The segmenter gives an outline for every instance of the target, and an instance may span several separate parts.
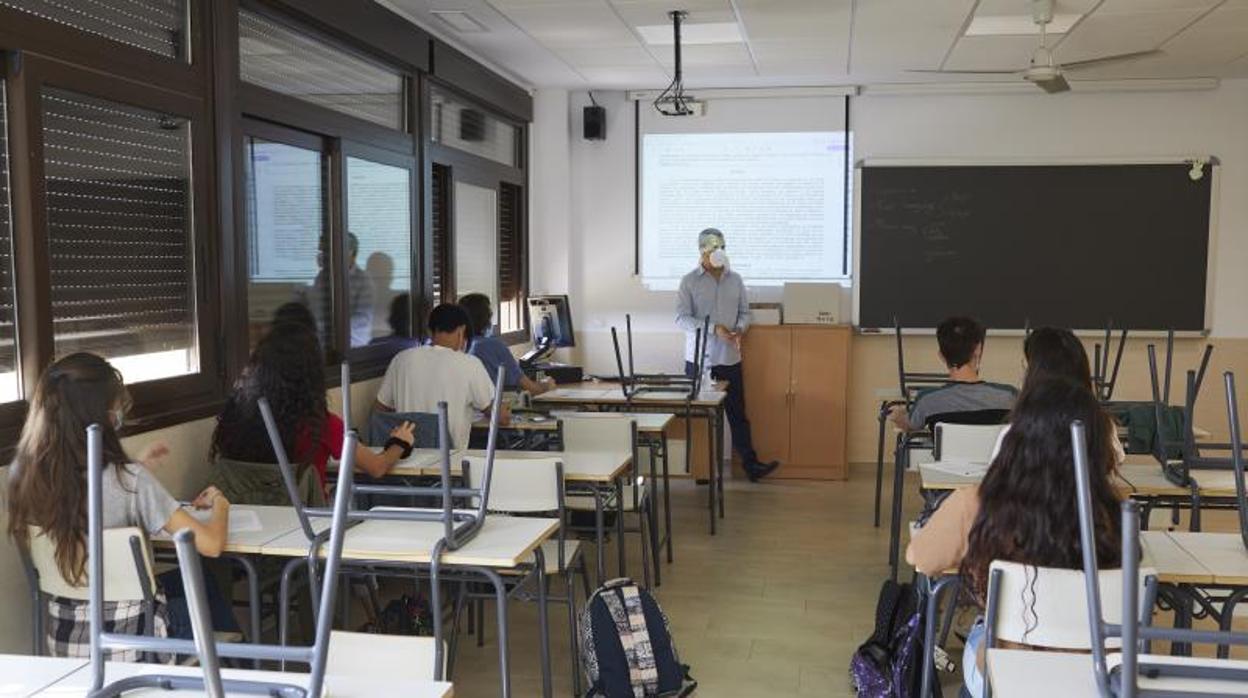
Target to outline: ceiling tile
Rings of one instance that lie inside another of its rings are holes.
[[[1058,55],[1061,61],[1078,61],[1104,56],[1155,49],[1198,17],[1205,10],[1194,8],[1183,10],[1119,13],[1103,13],[1099,11],[1085,20],[1059,45]]]
[[[549,48],[606,46],[615,47],[637,45],[637,39],[631,31],[604,2],[590,1],[569,4],[514,8],[507,10],[506,15],[529,36]]]
[[[601,48],[565,48],[557,50],[558,55],[572,65],[578,68],[619,67],[654,67],[658,65],[654,57],[644,49],[639,46],[631,47]]]
[[[956,39],[975,4],[975,0],[874,0],[870,2],[859,2],[854,21],[854,34],[850,66],[855,73],[873,74],[888,73],[898,74],[907,69],[938,68],[947,51]]]
[[[1039,44],[1039,38],[1032,36],[973,36],[961,38],[943,68],[947,70],[1021,70],[1027,67],[1032,56]]]

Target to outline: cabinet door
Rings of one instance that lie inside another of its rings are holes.
[[[790,367],[792,348],[791,332],[785,326],[759,326],[753,328],[746,334],[742,348],[747,416],[751,424],[751,433],[754,447],[760,459],[787,462],[790,457]]]
[[[793,327],[792,376],[794,394],[791,416],[792,450],[791,464],[803,468],[817,468],[826,472],[810,475],[816,477],[843,478],[847,475],[846,460],[846,422],[849,349],[849,328]]]

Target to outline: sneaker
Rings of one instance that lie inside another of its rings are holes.
[[[758,461],[745,468],[747,476],[751,482],[756,482],[774,472],[779,465],[779,461],[767,461],[769,462]]]

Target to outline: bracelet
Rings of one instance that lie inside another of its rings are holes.
[[[399,459],[404,459],[409,458],[413,450],[414,446],[397,437],[392,437],[387,440],[382,450],[387,450],[392,446],[398,446],[403,450]]]

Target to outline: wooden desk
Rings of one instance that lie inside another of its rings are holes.
[[[327,675],[325,681],[325,695],[337,698],[370,698],[383,695],[402,695],[409,698],[452,698],[454,689],[449,682],[403,680],[399,682],[385,680],[384,667],[360,667],[361,675]],[[192,667],[113,662],[107,662],[105,670],[105,682],[113,681],[129,677],[158,674],[194,677],[202,676],[201,668]],[[47,698],[72,696],[76,698],[86,695],[91,679],[90,666],[85,665],[36,695]],[[307,688],[308,674],[234,669],[222,669],[222,679],[265,681],[275,682]],[[207,694],[201,691],[169,691],[153,688],[126,693],[127,697],[136,696],[159,698],[178,696],[202,696]],[[372,676],[365,674],[371,670],[376,670]]]
[[[565,415],[584,417],[600,414],[595,412],[584,412],[565,410],[552,410],[548,417],[525,412],[513,413],[510,423],[499,428],[523,431],[553,432],[557,429],[558,419]],[[610,416],[626,416],[634,419],[640,434],[661,434],[676,416],[672,413],[638,412],[611,412]],[[473,429],[488,430],[490,422],[486,419],[480,419],[473,423]]]
[[[977,486],[988,469],[986,464],[945,463],[934,461],[918,464],[922,490],[947,491]]]
[[[535,575],[538,604],[539,638],[545,696],[550,697],[550,664],[545,573],[541,544],[557,532],[561,522],[557,519],[502,516],[487,516],[478,534],[458,550],[443,552],[438,565],[447,572],[456,572],[489,582],[494,587],[499,619],[499,669],[503,695],[510,696],[510,654],[508,640],[508,589],[498,572],[531,566]],[[367,520],[347,529],[343,544],[342,561],[360,566],[377,567],[396,567],[417,575],[430,567],[434,546],[445,537],[445,526],[437,522]],[[283,592],[290,573],[309,553],[308,541],[301,531],[294,531],[263,546],[263,555],[290,558],[283,576]],[[283,594],[279,604],[279,627],[287,628],[288,598]]]
[[[79,658],[59,658],[25,655],[0,654],[0,698],[24,698],[35,695],[86,665],[87,660]]]
[[[688,466],[693,440],[688,421],[697,416],[707,421],[711,458],[709,473],[710,483],[708,501],[711,535],[716,534],[717,518],[724,517],[724,459],[722,449],[724,433],[724,403],[726,391],[706,388],[691,400],[684,392],[662,391],[638,394],[633,400],[627,400],[619,385],[594,382],[583,382],[563,386],[533,398],[535,406],[572,405],[606,411],[626,410],[630,413],[641,411],[672,412],[684,418],[687,426],[686,461]],[[665,514],[668,524],[669,562],[671,558],[670,537],[670,515]],[[671,510],[665,489],[665,511]]]
[[[1239,533],[1182,532],[1167,532],[1175,544],[1205,568],[1210,576],[1212,583],[1229,586],[1248,586],[1248,551]]]

